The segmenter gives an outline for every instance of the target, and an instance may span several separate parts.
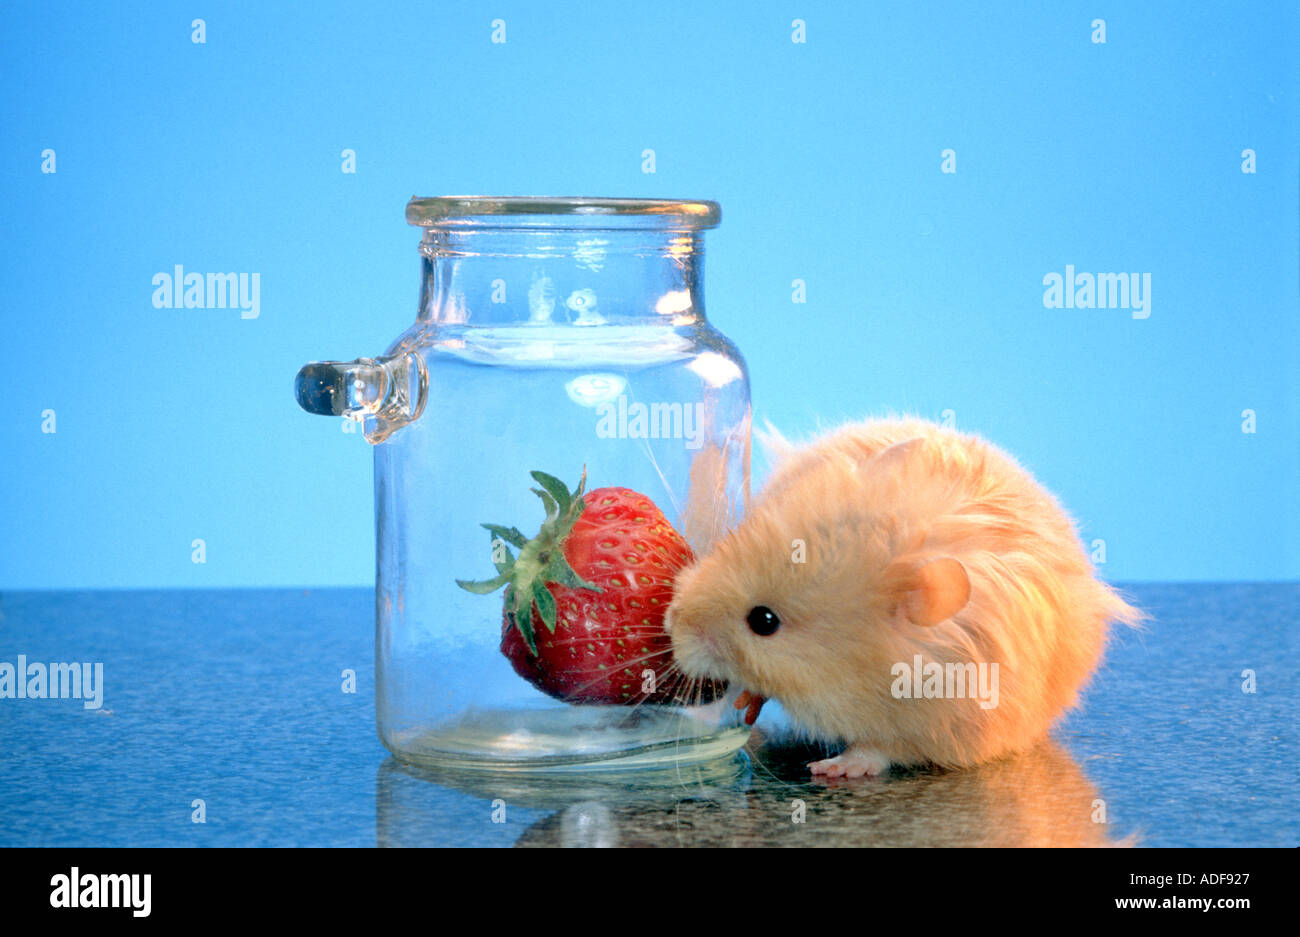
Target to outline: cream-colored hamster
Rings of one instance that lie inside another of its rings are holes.
[[[797,723],[819,740],[848,743],[842,755],[809,765],[814,775],[876,775],[893,763],[965,767],[1027,748],[1042,738],[1055,718],[1071,706],[1100,660],[1111,621],[1134,625],[1144,616],[1098,579],[1071,520],[1051,495],[1007,455],[981,439],[916,419],[852,424],[802,448],[789,447],[746,519],[678,577],[667,619],[676,662],[689,677],[723,677],[746,689],[737,705],[750,705],[750,722],[763,698],[776,698]]]

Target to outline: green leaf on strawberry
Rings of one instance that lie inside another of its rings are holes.
[[[568,588],[581,588],[601,592],[600,587],[584,580],[569,566],[561,545],[584,509],[583,494],[586,483],[585,469],[578,487],[571,495],[561,480],[541,472],[532,472],[532,477],[544,487],[531,489],[542,499],[547,516],[538,535],[529,541],[517,528],[485,523],[481,525],[497,539],[517,547],[520,551],[517,559],[503,546],[507,561],[495,563],[499,574],[488,581],[455,580],[460,587],[476,594],[488,594],[507,584],[506,606],[517,630],[533,654],[537,653],[531,610],[536,605],[543,624],[553,633],[556,625],[556,608],[554,599],[545,586],[547,582],[557,582]]]

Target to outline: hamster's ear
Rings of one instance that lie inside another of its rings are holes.
[[[934,626],[952,617],[962,610],[969,602],[971,590],[969,578],[965,567],[957,560],[949,556],[921,562],[905,559],[898,560],[888,576],[897,605],[912,623],[924,627]]]

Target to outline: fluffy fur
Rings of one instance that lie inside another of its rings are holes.
[[[789,447],[747,518],[693,566],[678,575],[668,621],[676,659],[688,676],[723,676],[752,692],[776,699],[816,739],[847,742],[861,769],[826,773],[876,773],[891,763],[968,766],[1030,748],[1070,706],[1100,661],[1111,621],[1134,625],[1143,616],[1097,578],[1071,520],[1051,495],[1007,455],[985,441],[919,420],[890,420],[849,425],[806,447]],[[999,663],[998,706],[987,710],[975,699],[894,698],[891,668],[919,654],[926,663]],[[756,636],[745,623],[751,607],[773,608],[783,624],[772,636]],[[918,570],[941,558],[930,570],[965,570],[966,577],[939,595]],[[927,606],[955,612],[931,625],[915,610]]]

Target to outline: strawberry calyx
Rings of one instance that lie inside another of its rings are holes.
[[[485,581],[456,580],[457,585],[471,593],[484,595],[506,586],[505,601],[515,627],[534,656],[538,654],[531,613],[536,606],[540,619],[552,634],[558,621],[555,599],[546,587],[547,583],[602,592],[602,588],[580,577],[565,558],[563,547],[565,539],[585,509],[583,498],[586,485],[585,465],[577,488],[570,492],[563,481],[537,470],[529,474],[542,487],[530,489],[542,500],[547,515],[538,533],[529,540],[516,528],[487,523],[481,524],[492,536],[494,566],[498,575]],[[505,559],[498,559],[497,539],[502,541],[500,549]],[[511,545],[519,551],[517,558],[510,550]]]

